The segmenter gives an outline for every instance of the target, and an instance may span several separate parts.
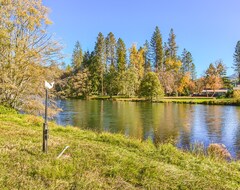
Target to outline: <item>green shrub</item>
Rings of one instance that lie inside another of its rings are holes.
[[[17,111],[11,108],[10,108],[0,105],[0,114],[17,114]]]

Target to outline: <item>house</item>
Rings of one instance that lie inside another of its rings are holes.
[[[204,89],[203,91],[202,89],[201,95],[204,96],[212,96],[216,97],[224,95],[228,92],[228,89],[219,89],[215,90],[209,89]]]

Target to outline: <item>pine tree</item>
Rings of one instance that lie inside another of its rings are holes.
[[[89,51],[85,51],[87,52],[84,52],[82,66],[83,70],[85,68],[89,68],[92,63],[93,63],[94,53],[95,52],[91,52],[91,54]]]
[[[197,79],[197,75],[196,68],[194,63],[193,62],[190,69],[191,77],[192,80],[196,80]]]
[[[126,72],[127,66],[127,56],[126,47],[124,42],[120,37],[117,42],[117,48],[116,52],[117,56],[117,64],[116,68],[117,72],[117,79],[118,85],[119,89],[118,87],[119,92],[123,94],[124,86],[124,81],[122,80],[125,72]]]
[[[224,88],[228,88],[228,89],[232,88],[231,82],[229,78],[228,76],[227,78],[226,67],[222,60],[218,60],[215,62],[215,66],[218,74],[222,80],[223,86]]]
[[[104,83],[103,78],[104,80],[104,74],[106,70],[106,56],[105,43],[105,39],[102,33],[100,32],[98,35],[94,50],[94,57],[92,73],[91,73],[94,78],[94,80],[93,84],[95,87],[96,92],[101,92],[102,96],[104,93]]]
[[[238,76],[238,81],[240,84],[240,41],[238,41],[235,48],[235,52],[233,56],[234,60],[234,69]]]
[[[170,58],[171,58],[175,60],[177,59],[177,51],[178,47],[176,43],[176,35],[174,33],[173,29],[171,29],[170,32],[168,40],[168,51]]]
[[[77,41],[74,48],[72,56],[72,66],[74,71],[79,70],[83,61],[83,54],[81,46],[79,42],[80,41]]]
[[[151,47],[151,56],[152,62],[154,66],[156,72],[160,71],[158,70],[163,70],[163,60],[164,54],[162,44],[162,37],[160,31],[158,27],[156,27],[154,32],[152,36],[150,45]]]
[[[119,89],[118,78],[118,74],[116,68],[116,51],[117,45],[116,40],[113,33],[111,31],[106,38],[105,41],[106,45],[106,49],[107,63],[109,69],[108,70],[105,76],[106,78],[106,90],[108,94],[111,97],[116,94],[118,93]]]
[[[120,37],[117,42],[117,48],[116,52],[117,54],[117,70],[119,74],[121,74],[126,70],[127,64],[127,56],[126,47],[124,42]]]
[[[181,70],[184,76],[186,73],[190,73],[192,81],[193,80],[197,79],[196,78],[196,75],[195,66],[193,62],[192,54],[184,48],[184,49],[182,53],[181,62],[182,60],[182,65]]]
[[[150,49],[150,45],[148,41],[146,39],[144,46],[144,60],[145,58],[144,67],[144,72],[146,75],[146,73],[151,71],[151,64]]]
[[[106,54],[107,58],[106,56],[107,65],[111,65],[115,67],[116,67],[116,40],[114,35],[111,31],[106,38],[105,40],[106,46]]]

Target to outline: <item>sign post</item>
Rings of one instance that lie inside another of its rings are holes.
[[[43,138],[42,151],[45,153],[47,153],[48,149],[48,90],[52,88],[53,88],[54,82],[50,84],[46,81],[45,82],[45,89],[46,93],[45,102],[45,113],[43,127]]]

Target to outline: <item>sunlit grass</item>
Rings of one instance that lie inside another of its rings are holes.
[[[49,124],[50,132],[49,147],[48,154],[41,153],[42,137],[42,119],[38,117],[17,114],[14,110],[0,107],[0,189],[236,189],[240,188],[240,163],[237,161],[228,162],[219,158],[213,157],[207,157],[203,154],[190,153],[179,150],[170,143],[162,144],[155,146],[149,141],[144,142],[127,138],[121,135],[116,135],[105,133],[96,133],[71,127],[60,127],[53,123]],[[66,145],[70,146],[60,159],[56,158]]]

